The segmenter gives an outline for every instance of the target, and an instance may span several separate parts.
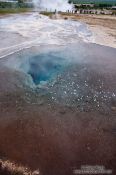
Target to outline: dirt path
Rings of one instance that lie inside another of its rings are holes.
[[[82,22],[84,22],[88,24],[90,29],[92,32],[94,37],[94,41],[92,42],[99,44],[107,46],[116,48],[116,17],[114,16],[98,15],[73,15],[67,16],[69,15],[63,15],[65,19],[66,18],[72,19],[74,20],[78,20]]]

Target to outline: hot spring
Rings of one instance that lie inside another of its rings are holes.
[[[11,15],[0,19],[0,37],[2,40],[2,44],[0,47],[0,57],[3,58],[7,56],[10,58],[5,64],[16,70],[19,70],[30,76],[35,84],[45,83],[55,77],[67,67],[73,56],[70,55],[66,50],[62,52],[62,48],[66,48],[66,45],[71,44],[83,42],[89,42],[93,40],[92,33],[85,24],[79,22],[68,20],[59,19],[55,20],[49,19],[48,17],[41,15],[37,13],[30,13],[22,15]],[[36,54],[30,52],[32,47],[36,47]],[[24,50],[30,48],[29,54],[23,54]],[[18,53],[21,53],[18,51],[22,51],[22,55]],[[43,48],[47,48],[48,52]],[[79,53],[79,48],[75,48],[78,49],[78,55]],[[55,49],[58,50],[56,54]],[[53,47],[53,52],[52,50]],[[78,58],[79,60],[79,55]]]
[[[70,20],[66,20],[60,19],[54,20],[44,16],[37,13],[30,13],[23,15],[12,15],[8,17],[4,17],[1,21],[0,30],[0,37],[3,39],[1,47],[0,45],[1,70],[6,70],[4,77],[5,84],[8,90],[13,86],[15,88],[20,87],[24,87],[23,85],[34,90],[39,94],[42,89],[45,89],[45,93],[49,94],[49,100],[53,100],[55,102],[71,106],[75,106],[82,110],[102,110],[106,104],[106,107],[109,111],[112,101],[112,97],[114,100],[116,92],[115,84],[113,84],[111,89],[110,85],[112,81],[112,78],[115,79],[115,67],[116,63],[115,56],[115,49],[94,44],[92,44],[93,38],[91,31],[88,29],[87,25],[76,21]],[[109,77],[108,72],[112,72],[112,77],[110,80]],[[10,87],[9,83],[13,85]]]
[[[37,56],[32,57],[26,60],[26,62],[23,62],[19,67],[19,69],[28,74],[32,77],[34,83],[37,85],[41,83],[48,83],[46,82],[56,77],[58,73],[62,72],[63,68],[65,67],[67,63],[65,58],[58,57],[48,53],[48,54],[44,55],[46,54],[41,54]]]
[[[98,45],[92,43],[93,37],[91,32],[86,24],[75,21],[59,19],[55,20],[50,19],[37,13],[27,13],[0,17],[0,36],[1,40],[0,49],[0,158],[16,161],[20,165],[28,166],[32,170],[39,170],[40,174],[45,175],[74,175],[74,171],[86,163],[88,165],[100,165],[105,166],[109,169],[115,169],[114,161],[116,156],[115,141],[116,130],[114,125],[116,121],[116,49]]]

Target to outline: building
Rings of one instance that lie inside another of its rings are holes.
[[[112,6],[111,8],[112,10],[116,10],[116,6]]]
[[[75,7],[86,7],[93,8],[94,6],[94,4],[74,4]]]

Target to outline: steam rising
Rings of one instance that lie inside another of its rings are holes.
[[[65,11],[72,10],[73,9],[73,5],[68,3],[68,0],[33,0],[33,2],[36,8],[38,8],[42,10],[55,11],[55,10],[58,11],[67,12]]]

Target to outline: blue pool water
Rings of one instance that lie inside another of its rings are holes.
[[[58,73],[62,72],[67,63],[66,64],[66,59],[61,57],[56,56],[49,53],[47,54],[42,54],[31,57],[26,60],[25,65],[24,63],[20,65],[20,68],[24,70],[28,74],[32,77],[34,83],[37,85],[41,83],[46,82],[52,79],[57,76]],[[25,66],[27,66],[28,63],[28,67],[26,70]]]

